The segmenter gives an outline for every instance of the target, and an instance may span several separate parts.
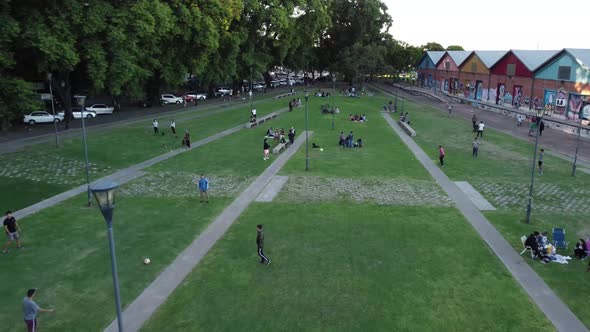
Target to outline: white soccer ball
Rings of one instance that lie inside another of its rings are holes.
[[[147,265],[151,263],[151,260],[149,258],[145,258],[143,262],[144,262],[145,265]]]
[[[323,148],[320,148],[320,151],[323,151]]]

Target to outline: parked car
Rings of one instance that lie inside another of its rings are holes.
[[[164,105],[167,104],[179,104],[183,103],[183,99],[182,97],[178,97],[172,94],[162,94],[160,99],[162,104]]]
[[[255,83],[254,85],[253,83],[252,89],[257,91],[261,91],[264,90],[265,86],[265,84],[263,83]]]
[[[280,86],[280,81],[278,80],[274,80],[270,82],[270,86],[271,88],[275,88]]]
[[[216,97],[232,95],[233,94],[233,90],[229,88],[225,87],[219,87],[217,88],[216,88],[214,93]]]
[[[114,108],[115,107],[104,105],[106,104],[94,104],[89,107],[84,108],[88,111],[94,111],[97,115],[104,114],[113,114]]]
[[[184,94],[184,98],[188,101],[192,101],[196,99],[199,100],[203,100],[207,99],[207,93],[203,92],[188,92]]]
[[[64,117],[59,115],[59,114],[54,117],[53,115],[45,111],[36,111],[24,116],[23,119],[23,123],[30,124],[28,125],[33,125],[37,123],[47,123],[58,122],[63,121]]]
[[[92,111],[88,111],[86,110],[82,111],[81,108],[72,108],[71,110],[73,118],[76,119],[81,119],[82,115],[86,119],[95,118],[96,116],[96,112]],[[57,116],[61,116],[63,118],[65,117],[65,113],[64,111],[60,111]]]

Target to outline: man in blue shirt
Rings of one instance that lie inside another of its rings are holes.
[[[33,332],[37,331],[38,327],[37,323],[36,316],[38,312],[53,312],[53,309],[45,309],[41,308],[33,301],[33,297],[36,293],[36,289],[29,289],[27,292],[27,296],[23,300],[23,310],[25,323],[27,327],[27,332]]]
[[[206,203],[209,203],[209,199],[208,194],[209,183],[208,179],[203,175],[205,174],[201,174],[200,179],[198,183],[198,185],[200,192],[200,199],[201,204],[204,200],[203,201],[204,196],[206,200]]]

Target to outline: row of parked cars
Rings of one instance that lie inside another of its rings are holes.
[[[72,108],[72,115],[75,119],[79,119],[83,117],[86,119],[94,118],[98,115],[107,114],[113,114],[114,107],[103,104],[94,104],[82,110],[81,108]],[[64,111],[61,111],[54,116],[48,112],[44,111],[36,111],[24,116],[23,119],[23,123],[31,125],[34,125],[38,123],[45,123],[60,122],[64,120],[65,116]]]

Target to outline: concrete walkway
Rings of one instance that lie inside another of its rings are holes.
[[[566,332],[589,331],[582,323],[511,246],[483,215],[473,203],[441,170],[431,159],[398,125],[388,113],[381,113],[384,118],[413,153],[419,161],[446,193],[466,219],[494,252],[530,297],[558,330]]]
[[[158,308],[182,282],[213,246],[223,235],[240,215],[260,193],[289,159],[305,141],[305,131],[295,141],[292,146],[288,148],[259,176],[190,244],[129,306],[123,311],[123,330],[128,331],[138,331]],[[115,320],[104,330],[108,332],[116,332],[118,328],[117,320]]]

